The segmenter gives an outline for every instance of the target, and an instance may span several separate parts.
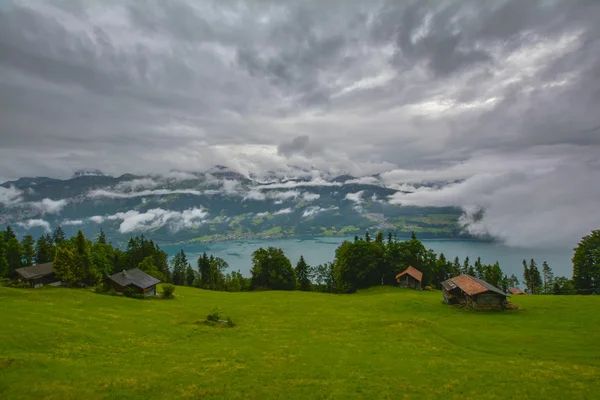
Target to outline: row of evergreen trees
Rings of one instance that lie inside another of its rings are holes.
[[[459,257],[449,261],[442,252],[439,256],[432,250],[427,250],[414,234],[409,241],[399,241],[390,233],[386,238],[380,231],[373,239],[369,233],[362,237],[355,236],[354,241],[345,241],[336,249],[334,261],[313,267],[308,265],[302,256],[294,268],[281,249],[270,247],[266,249],[261,248],[254,252],[252,258],[253,267],[250,288],[254,290],[259,289],[292,290],[315,290],[327,292],[348,293],[364,288],[380,285],[395,285],[395,275],[412,265],[423,273],[422,285],[441,288],[441,282],[461,274],[467,274],[481,279],[505,291],[512,287],[519,287],[520,281],[513,273],[509,278],[502,270],[498,262],[491,264],[483,264],[479,256],[473,264],[467,256],[461,264]],[[543,262],[543,274],[541,274],[534,259],[530,259],[529,265],[524,259],[524,284],[528,292],[533,294],[568,292],[572,287],[572,282],[565,277],[554,278],[552,271],[547,262]]]
[[[440,288],[443,281],[461,274],[470,274],[506,291],[510,287],[519,287],[520,281],[514,274],[509,277],[505,275],[497,262],[493,265],[483,264],[478,257],[472,265],[468,257],[461,263],[457,256],[450,262],[443,253],[437,255],[433,250],[429,250],[413,235],[409,241],[399,241],[390,232],[386,239],[380,231],[373,239],[368,232],[364,237],[355,236],[354,241],[345,241],[336,249],[334,261],[313,267],[309,266],[302,256],[294,268],[281,249],[272,247],[256,250],[252,256],[251,279],[246,279],[239,271],[225,272],[229,267],[223,259],[205,253],[199,258],[194,269],[182,249],[169,263],[167,254],[156,244],[142,235],[129,240],[125,250],[121,250],[107,242],[105,234],[101,231],[95,241],[88,240],[81,231],[69,239],[59,226],[53,233],[39,237],[37,241],[30,235],[25,235],[20,242],[9,225],[0,235],[0,277],[13,276],[15,269],[35,263],[39,264],[53,261],[57,278],[69,283],[81,282],[93,286],[105,277],[122,270],[136,267],[165,282],[213,290],[239,291],[268,289],[281,290],[313,290],[346,293],[373,286],[395,284],[395,276],[410,265],[423,272],[423,285]],[[530,294],[567,292],[574,288],[573,281],[563,277],[555,278],[549,265],[544,261],[541,273],[535,260],[531,259],[529,263],[523,260],[523,283]]]

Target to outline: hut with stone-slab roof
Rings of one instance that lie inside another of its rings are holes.
[[[107,279],[108,284],[118,293],[123,293],[127,289],[131,289],[137,293],[147,296],[156,296],[156,285],[161,282],[161,281],[149,275],[143,271],[137,268],[128,270],[120,272],[110,276]]]
[[[444,301],[448,304],[463,304],[474,310],[504,310],[508,295],[501,290],[480,279],[467,274],[464,274],[442,282],[443,295]]]

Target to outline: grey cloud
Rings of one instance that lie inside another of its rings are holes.
[[[294,154],[302,154],[309,157],[313,154],[319,152],[318,148],[310,143],[310,137],[306,135],[295,137],[295,138],[288,142],[283,142],[279,145],[277,149],[278,153],[287,157],[288,157]]]
[[[513,153],[539,160],[541,149],[556,158],[564,153],[585,174],[588,153],[600,153],[598,106],[600,102],[600,2],[588,0],[486,0],[349,2],[345,1],[257,1],[237,2],[176,0],[139,2],[69,1],[29,2],[17,0],[3,3],[0,18],[0,179],[13,179],[25,175],[67,176],[81,168],[98,168],[110,173],[163,173],[173,169],[198,171],[220,163],[258,176],[272,170],[290,171],[289,165],[364,176],[396,168],[413,176],[425,171],[459,170],[463,180],[475,176],[483,158],[505,167]]]

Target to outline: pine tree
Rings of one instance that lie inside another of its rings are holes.
[[[36,243],[35,250],[35,262],[38,264],[42,264],[50,262],[53,260],[55,251],[52,239],[47,235],[39,237]]]
[[[208,288],[210,283],[210,262],[207,254],[204,252],[201,257],[199,257],[197,261],[198,271],[199,276],[197,287]]]
[[[463,265],[461,269],[461,273],[464,274],[468,274],[470,267],[470,261],[468,256],[467,256],[464,261]]]
[[[54,244],[57,246],[61,245],[66,239],[66,236],[61,226],[58,226],[55,230],[52,237],[53,237]]]
[[[456,276],[460,274],[461,272],[461,266],[460,261],[458,256],[456,256],[453,263],[453,276]]]
[[[483,267],[481,261],[481,257],[478,257],[474,264],[475,276],[480,279],[483,279],[484,274]]]
[[[523,270],[523,275],[524,283],[526,287],[530,294],[533,294],[532,289],[532,283],[531,274],[529,268],[525,259],[522,260]]]
[[[103,230],[101,229],[98,237],[97,242],[101,244],[106,244],[106,236]]]
[[[538,288],[542,286],[543,283],[540,272],[534,259],[533,258],[530,260],[529,269],[529,273],[531,285],[532,294],[536,294],[538,292]]]
[[[551,293],[553,286],[554,275],[552,270],[551,268],[545,260],[543,263],[542,273],[543,275],[543,283],[544,293]]]
[[[8,269],[8,276],[13,276],[15,270],[21,267],[21,247],[19,242],[16,237],[12,237],[6,244],[6,251],[7,255],[6,256],[9,268]]]
[[[16,235],[10,226],[7,226],[5,231],[4,234],[4,239],[7,244],[9,240],[13,238],[16,238]]]
[[[21,242],[21,262],[22,266],[28,266],[32,265],[35,257],[35,241],[32,235],[25,235]]]
[[[311,291],[311,285],[312,269],[305,261],[302,255],[301,255],[295,269],[298,285],[299,290],[307,291]]]
[[[600,287],[600,230],[594,230],[590,234],[583,237],[576,248],[572,259],[573,267],[573,281],[576,289],[592,289]]]
[[[79,282],[80,280],[75,270],[75,265],[78,263],[76,254],[66,246],[60,246],[57,250],[53,265],[54,271],[56,278],[60,280],[69,284],[73,284]]]
[[[0,278],[2,278],[8,276],[9,270],[9,266],[7,256],[7,245],[5,239],[4,234],[0,233]]]
[[[186,277],[185,284],[188,286],[192,286],[195,279],[196,274],[194,270],[191,265],[191,264],[188,263],[186,269]]]

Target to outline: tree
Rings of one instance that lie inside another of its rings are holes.
[[[57,250],[53,265],[54,271],[56,278],[62,281],[67,283],[72,284],[79,282],[80,280],[74,268],[77,262],[77,257],[75,253],[67,246],[59,246]]]
[[[298,288],[300,290],[307,291],[311,291],[311,280],[313,273],[312,269],[305,261],[302,255],[301,255],[299,260],[295,268],[296,278],[297,276]]]
[[[545,260],[542,265],[543,283],[543,292],[547,294],[551,292],[553,287],[553,282],[554,276],[551,268]]]
[[[25,235],[21,242],[21,264],[24,266],[28,266],[32,265],[35,257],[35,241],[32,235]]]
[[[115,252],[111,245],[104,243],[96,242],[91,247],[91,262],[93,265],[95,270],[103,277],[109,276],[116,272],[126,269],[124,266],[117,266],[118,260],[115,256]],[[156,276],[157,278],[162,280],[160,277]]]
[[[252,289],[262,288],[278,290],[293,290],[296,286],[296,278],[295,273],[290,261],[285,255],[282,249],[273,247],[269,247],[266,249],[260,248],[252,254],[252,260],[253,266],[251,270],[252,276]]]
[[[97,243],[104,244],[108,243],[107,242],[106,240],[106,236],[103,230],[101,228],[97,241]]]
[[[21,246],[19,242],[16,237],[12,237],[7,241],[6,248],[6,256],[8,264],[8,276],[12,276],[14,274],[15,270],[21,267]]]
[[[470,261],[468,256],[467,256],[464,261],[463,265],[461,269],[461,273],[464,274],[468,274],[471,266],[470,265]]]
[[[511,275],[508,279],[509,288],[510,287],[518,288],[520,284],[520,283],[517,277],[513,274],[511,274]]]
[[[553,285],[553,294],[559,295],[560,294],[567,294],[572,293],[575,289],[574,281],[565,277],[555,277]]]
[[[484,274],[483,267],[481,261],[481,257],[478,257],[474,264],[474,272],[476,273],[473,275],[480,279],[483,279]]]
[[[574,250],[574,254],[572,259],[573,265],[573,281],[576,289],[590,289],[600,287],[600,230],[594,230],[588,235],[584,236]]]
[[[202,288],[208,288],[211,282],[210,269],[210,260],[205,251],[200,258],[199,257],[197,261],[198,273],[198,277],[194,286]]]
[[[46,263],[51,262],[54,257],[55,251],[52,238],[48,235],[39,237],[36,243],[35,250],[35,262],[38,264],[42,264]]]
[[[55,230],[52,236],[55,245],[58,246],[62,244],[66,239],[66,236],[61,226],[58,226]]]
[[[461,272],[461,266],[460,261],[458,256],[456,256],[453,263],[453,269],[454,275],[452,276],[456,276],[460,274]]]
[[[94,263],[92,263],[91,244],[85,237],[82,231],[80,229],[77,234],[69,240],[70,244],[62,244],[65,245],[70,245],[75,254],[76,263],[73,266],[73,274],[78,280],[78,282],[83,282],[89,285],[93,285],[100,281],[102,277],[102,273],[96,269]]]
[[[7,226],[5,231],[4,234],[4,239],[7,244],[9,240],[13,238],[17,239],[16,235],[10,226]]]
[[[143,271],[149,275],[154,277],[162,281],[162,273],[159,272],[157,267],[154,262],[154,258],[151,256],[147,256],[142,262],[137,265],[137,268]]]
[[[196,274],[194,270],[191,265],[191,264],[188,263],[186,269],[186,273],[185,284],[188,286],[192,286],[196,276]]]
[[[181,252],[176,254],[173,258],[172,263],[172,282],[176,285],[185,285],[186,279],[187,259],[182,249]]]
[[[7,243],[6,245],[4,234],[0,233],[0,278],[2,278],[8,276],[9,270],[9,266],[7,258]]]
[[[524,278],[528,289],[531,294],[535,294],[539,292],[538,288],[542,286],[543,283],[540,272],[534,259],[532,258],[528,266],[525,260],[523,260],[524,272]]]
[[[337,287],[334,275],[334,268],[333,263],[329,262],[324,264],[318,265],[315,269],[315,280],[317,284],[320,291],[330,293],[334,293],[337,291]]]

